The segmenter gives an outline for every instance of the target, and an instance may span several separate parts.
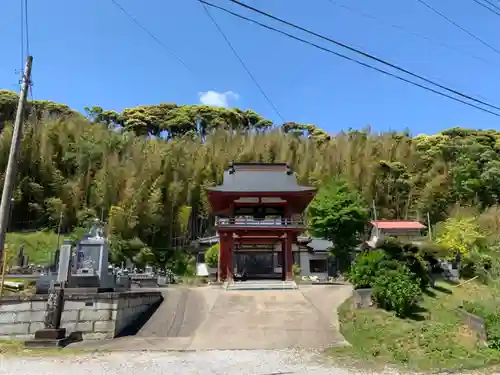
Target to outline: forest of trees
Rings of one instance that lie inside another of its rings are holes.
[[[218,108],[199,105],[177,105],[168,103],[124,109],[121,113],[96,107],[87,108],[85,114],[81,114],[64,105],[46,101],[31,101],[29,107],[20,154],[12,215],[11,230],[32,230],[57,227],[62,212],[64,233],[83,226],[90,217],[102,217],[107,223],[107,230],[113,241],[113,256],[117,259],[136,256],[140,253],[162,262],[193,238],[210,233],[212,222],[204,188],[221,182],[223,171],[229,161],[262,162],[288,162],[292,164],[300,183],[318,186],[336,176],[346,179],[370,205],[374,202],[379,218],[394,219],[417,218],[424,219],[428,213],[432,223],[442,222],[457,205],[472,206],[481,211],[500,203],[500,132],[454,128],[435,135],[413,137],[407,132],[388,132],[376,134],[367,129],[362,131],[350,130],[330,135],[313,125],[292,123],[274,124],[250,110]],[[4,171],[10,146],[12,125],[18,98],[14,92],[0,90],[0,169]]]

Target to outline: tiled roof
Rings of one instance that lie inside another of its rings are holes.
[[[287,174],[287,166],[283,163],[242,163],[240,164],[234,163],[234,173],[230,174],[228,169],[224,173],[223,184],[218,186],[208,188],[209,191],[228,192],[296,192],[315,191],[313,187],[298,185],[295,174]]]
[[[371,221],[371,224],[375,226],[380,229],[412,229],[416,230],[420,229],[424,229],[427,227],[421,223],[417,221],[396,220],[390,221],[392,220],[377,220],[375,221]]]
[[[333,247],[333,243],[330,241],[324,239],[314,238],[306,245],[311,248],[314,252],[325,252],[328,250]]]

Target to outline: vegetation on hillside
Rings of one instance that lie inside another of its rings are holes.
[[[96,107],[88,108],[86,114],[79,114],[64,105],[45,101],[33,101],[31,105],[22,141],[11,230],[34,230],[57,227],[62,212],[62,231],[68,233],[83,226],[92,217],[102,217],[107,223],[107,230],[112,241],[112,257],[115,262],[127,258],[164,264],[170,259],[184,256],[179,252],[191,239],[212,232],[205,188],[221,182],[224,169],[231,160],[243,162],[290,162],[296,172],[300,183],[321,186],[335,177],[341,177],[366,202],[374,202],[379,218],[423,218],[428,212],[433,223],[446,220],[454,206],[472,206],[481,212],[497,205],[500,199],[500,133],[493,131],[451,129],[435,135],[412,137],[406,132],[389,132],[376,134],[367,129],[361,131],[349,130],[330,136],[313,125],[292,123],[274,124],[250,110],[228,109],[194,105],[159,104],[126,109],[120,113]],[[5,169],[10,142],[17,95],[7,91],[0,91],[0,171]]]
[[[54,260],[54,251],[57,247],[58,240],[57,236],[58,235],[51,231],[36,231],[38,232],[24,233],[8,233],[6,239],[6,243],[8,247],[8,251],[7,253],[10,258],[9,265],[11,266],[15,264],[14,258],[16,258],[20,247],[22,246],[23,254],[27,256],[30,264],[40,265],[44,265],[48,264]],[[65,237],[61,236],[59,240],[59,244],[63,244]]]
[[[376,249],[362,252],[358,254],[348,273],[348,278],[355,288],[371,288],[374,307],[355,309],[352,299],[345,303],[340,311],[341,331],[353,346],[348,350],[344,350],[341,354],[357,357],[364,360],[402,365],[421,371],[467,369],[500,363],[500,311],[497,298],[500,280],[498,231],[492,231],[499,219],[497,207],[492,207],[483,212],[475,208],[468,207],[455,210],[449,218],[437,225],[435,243],[411,244],[400,243],[392,239],[387,240]],[[459,261],[462,277],[471,279],[454,286],[440,282],[435,287],[431,278],[438,276],[436,267],[438,258]],[[466,323],[459,309],[463,309],[484,319],[488,346],[484,346],[477,334]]]
[[[474,332],[469,329],[455,310],[464,300],[480,301],[485,294],[490,294],[491,290],[486,286],[475,283],[469,283],[457,288],[452,288],[444,283],[440,283],[424,295],[419,307],[411,317],[403,319],[381,309],[374,308],[362,309],[352,309],[352,300],[345,301],[338,314],[341,324],[341,332],[352,345],[350,348],[331,349],[331,354],[338,358],[347,360],[352,364],[352,359],[358,359],[360,365],[369,365],[371,369],[378,365],[384,367],[388,364],[403,366],[424,373],[428,373],[433,370],[439,372],[450,372],[463,369],[472,369],[490,366],[500,362],[500,351],[480,345]]]

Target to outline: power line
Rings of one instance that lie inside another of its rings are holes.
[[[491,8],[485,4],[480,2],[479,0],[471,0],[473,1],[477,4],[493,13],[497,15],[500,15],[500,12],[496,11],[496,10]]]
[[[477,105],[436,90],[405,78],[399,76],[395,74],[361,61],[347,56],[311,42],[300,38],[286,32],[241,15],[222,7],[210,3],[203,0],[198,0],[208,6],[223,11],[236,17],[255,24],[272,31],[309,45],[321,50],[332,54],[365,67],[376,71],[423,89],[466,105],[491,114],[500,118],[500,114],[481,107]]]
[[[28,13],[29,15],[28,6],[28,0],[21,0],[22,2],[24,1],[24,6],[20,6],[24,12],[24,22],[25,36],[26,56],[30,56],[31,55],[30,50],[30,39],[29,24]],[[31,77],[29,81],[29,95],[32,101],[33,99],[34,101],[33,92],[33,83],[32,85],[33,79],[33,73],[31,73]]]
[[[208,9],[206,4],[202,3],[201,4],[206,14],[216,27],[219,32],[222,36],[233,53],[247,73],[256,86],[272,108],[283,122],[287,122],[285,120],[275,105],[271,100],[264,90],[255,77],[251,72],[237,52],[217,22],[210,13]]]
[[[112,3],[138,26],[145,32],[158,44],[180,63],[191,73],[194,74],[187,64],[176,54],[170,49],[157,37],[145,26],[135,17],[122,6],[115,0],[111,0]]]
[[[444,14],[433,7],[427,3],[423,0],[416,0],[436,14],[440,16],[442,18],[470,36],[482,44],[486,46],[495,52],[500,54],[500,50],[499,50],[474,34],[458,24]]]
[[[491,5],[494,9],[499,10],[500,10],[500,6],[495,3],[494,3],[490,0],[483,0],[487,3]]]
[[[405,28],[404,27],[387,21],[364,12],[360,10],[344,4],[341,4],[333,0],[326,0],[337,6],[360,16],[371,19],[380,23],[386,26],[409,34],[422,39],[446,49],[448,49],[461,54],[468,57],[473,58],[484,63],[500,68],[500,64],[495,63],[486,59],[482,57],[468,52],[456,47],[431,38],[423,34],[421,34]]]
[[[497,5],[488,0],[482,0],[486,3],[483,3],[478,0],[473,0],[474,2],[488,10],[495,14],[500,16],[500,7]],[[490,7],[491,5],[491,9]]]
[[[30,39],[28,13],[28,0],[20,0],[20,41],[21,49],[20,53],[21,59],[21,72],[23,72],[26,58],[31,55],[30,52]],[[30,95],[31,99],[33,99],[32,83],[32,79],[30,79],[28,88]],[[21,77],[21,80],[25,77]]]
[[[471,96],[445,86],[431,80],[394,64],[370,54],[353,47],[317,33],[310,30],[287,21],[255,8],[236,0],[229,0],[235,4],[284,24],[337,45],[341,47],[388,66],[409,75],[424,81],[449,92],[475,102],[495,109],[500,110],[500,107],[493,105]]]

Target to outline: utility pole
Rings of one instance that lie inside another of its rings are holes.
[[[430,219],[430,215],[428,211],[427,213],[427,218],[428,232],[428,236],[430,241],[432,241],[432,229]]]
[[[3,253],[2,266],[1,274],[0,287],[0,299],[4,298],[3,297],[3,294],[5,279],[7,264],[7,253],[5,252]]]
[[[372,202],[373,215],[375,223],[378,219],[377,218],[377,213],[375,201],[374,199]],[[379,229],[377,224],[375,227],[376,228],[376,232],[377,238],[379,235]]]
[[[62,224],[63,218],[63,211],[61,210],[59,219],[57,235],[57,243],[56,252],[59,248],[60,242],[60,237]]]
[[[0,205],[0,257],[4,252],[5,238],[8,225],[12,194],[14,186],[14,181],[16,176],[17,162],[20,143],[22,136],[22,128],[24,117],[24,111],[29,87],[31,83],[31,71],[33,58],[32,56],[28,56],[23,74],[19,99],[13,131],[10,150],[4,179],[4,183]]]

